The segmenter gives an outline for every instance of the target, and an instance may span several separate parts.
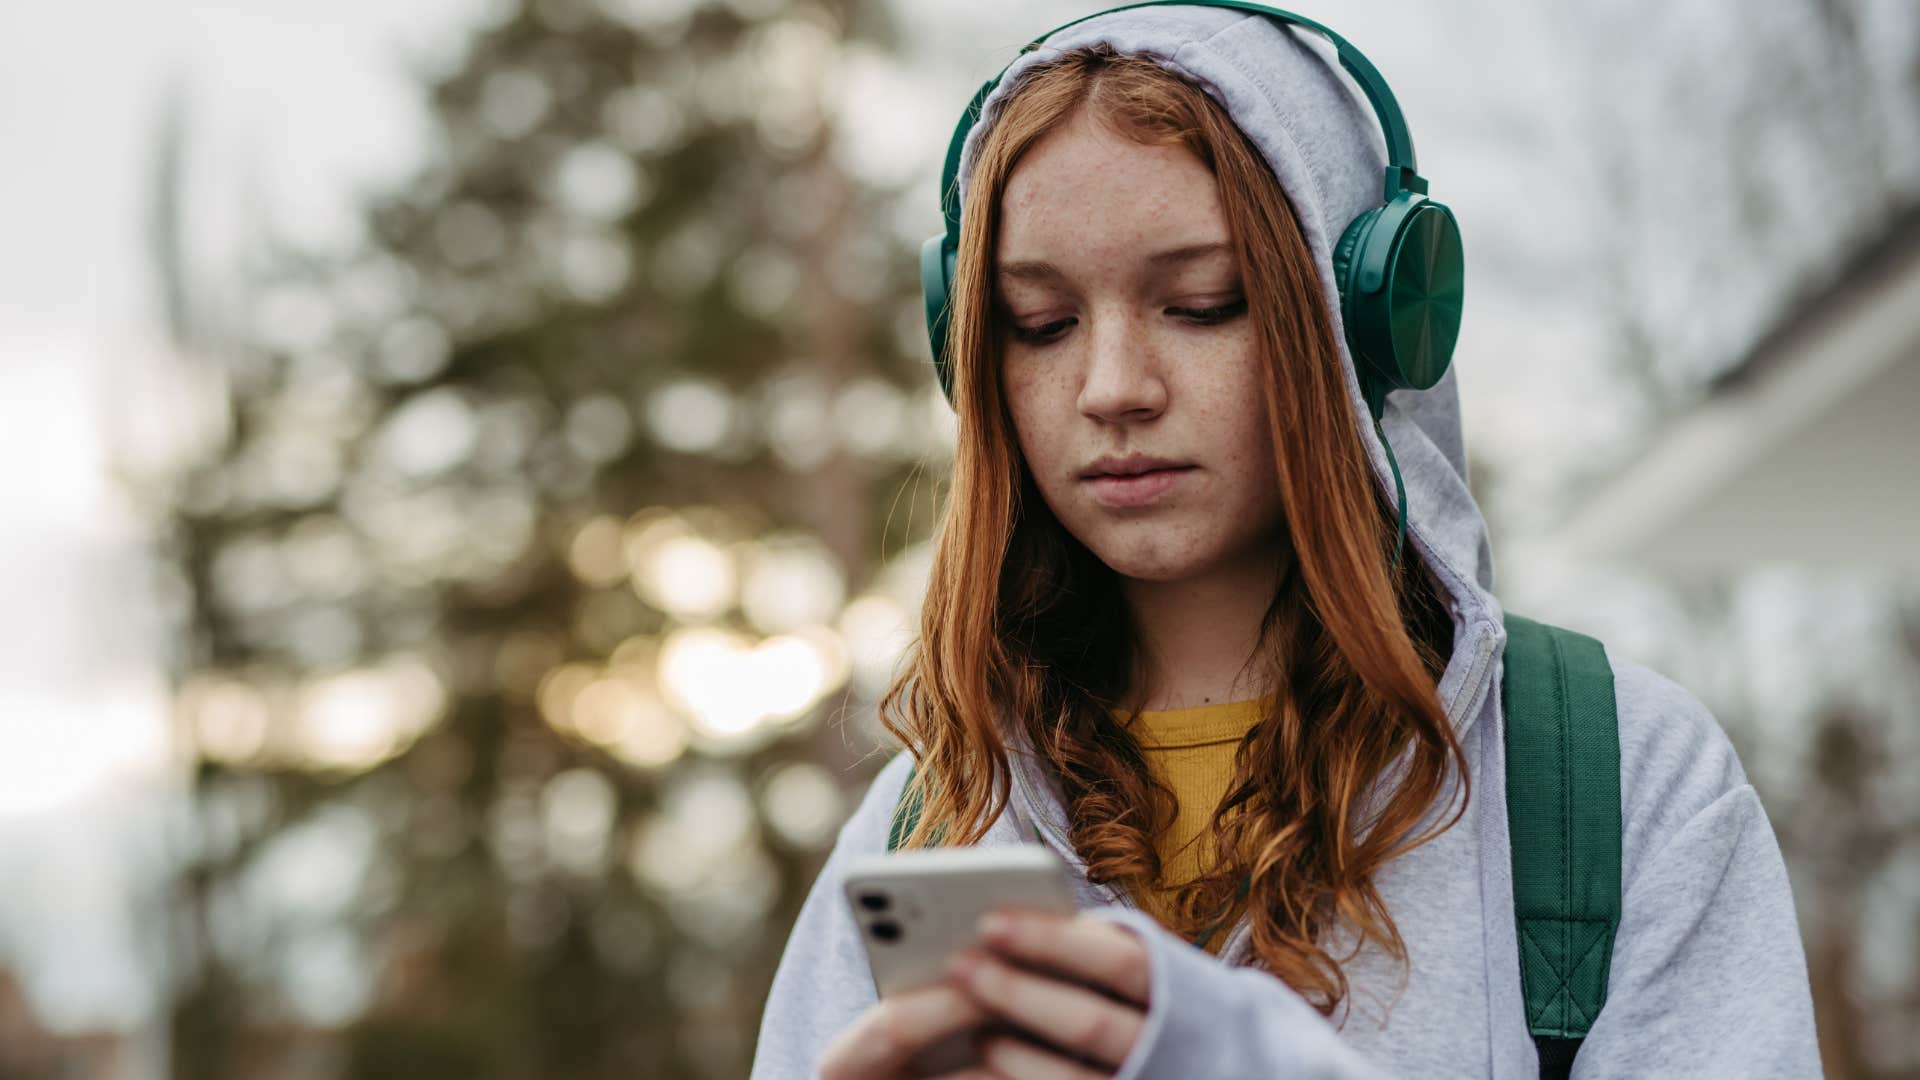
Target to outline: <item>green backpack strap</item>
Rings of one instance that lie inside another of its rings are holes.
[[[894,813],[888,836],[887,849],[889,853],[896,851],[908,835],[917,827],[921,812],[922,802],[921,795],[911,787],[917,767],[916,762],[911,764]]]
[[[1618,725],[1612,671],[1602,644],[1594,638],[1508,613],[1502,692],[1505,717],[1505,759],[1515,907],[1526,1016],[1540,1055],[1542,1077],[1564,1077],[1606,998],[1611,954],[1621,912],[1621,823]]]

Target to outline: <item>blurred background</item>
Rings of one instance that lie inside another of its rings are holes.
[[[913,623],[952,449],[952,418],[930,378],[914,251],[937,227],[936,172],[959,107],[1034,34],[1105,5],[1044,0],[471,0],[0,4],[0,473],[0,1078],[740,1077],[748,1070],[760,1008],[792,918],[844,819],[889,751],[873,712]],[[1920,484],[1920,123],[1920,8],[1904,0],[1496,3],[1300,2],[1368,52],[1401,97],[1436,193],[1461,219],[1473,284],[1457,356],[1476,491],[1494,530],[1499,592],[1511,609],[1583,630],[1695,691],[1732,735],[1788,856],[1830,1077],[1920,1077]]]

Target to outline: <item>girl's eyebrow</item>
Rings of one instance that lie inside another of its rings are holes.
[[[996,267],[996,277],[1005,280],[1044,280],[1055,279],[1063,276],[1055,265],[1045,260],[1024,260],[1000,263]]]
[[[1210,241],[1162,251],[1149,256],[1146,261],[1151,265],[1158,267],[1189,262],[1219,252],[1231,253],[1231,246],[1225,241]]]
[[[1160,268],[1189,262],[1221,252],[1231,252],[1231,245],[1224,241],[1207,241],[1160,251],[1146,257],[1145,261],[1149,266]],[[1016,260],[997,264],[995,270],[996,278],[1015,280],[1044,280],[1057,279],[1064,276],[1053,263],[1043,260]]]

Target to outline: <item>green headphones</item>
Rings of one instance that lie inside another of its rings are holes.
[[[1393,94],[1375,67],[1353,46],[1325,26],[1290,12],[1238,0],[1146,0],[1085,16],[1051,30],[1022,48],[1027,53],[1061,30],[1115,11],[1154,6],[1181,5],[1239,9],[1318,32],[1335,46],[1340,63],[1354,77],[1374,109],[1384,133],[1387,151],[1383,204],[1359,215],[1345,229],[1331,255],[1346,336],[1365,400],[1393,468],[1400,505],[1396,566],[1405,534],[1405,488],[1380,425],[1387,393],[1396,389],[1425,390],[1439,381],[1447,370],[1459,328],[1464,272],[1461,237],[1450,209],[1427,198],[1428,182],[1418,175],[1412,139]],[[944,231],[923,243],[919,264],[935,371],[950,400],[952,375],[945,353],[951,285],[956,269],[960,219],[957,178],[963,146],[985,100],[1004,74],[1005,69],[978,89],[957,124],[946,155],[941,184]]]

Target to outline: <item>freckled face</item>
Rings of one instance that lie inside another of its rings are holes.
[[[1003,341],[1002,385],[1025,461],[1048,507],[1068,530],[1119,575],[1172,583],[1270,563],[1284,526],[1264,403],[1264,367],[1246,311],[1241,272],[1212,173],[1183,146],[1144,146],[1107,130],[1083,111],[1030,147],[1009,176],[995,249],[994,298]]]

